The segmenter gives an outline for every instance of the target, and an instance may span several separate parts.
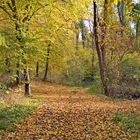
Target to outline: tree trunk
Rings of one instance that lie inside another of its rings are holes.
[[[82,45],[84,49],[85,47],[85,38],[83,26],[81,30],[82,38]]]
[[[7,73],[11,73],[10,65],[11,67],[10,58],[8,56],[5,61],[6,67],[6,69]]]
[[[18,57],[17,67],[16,65],[17,68],[16,73],[17,74],[16,79],[17,85],[21,84],[22,80],[21,75],[21,67],[20,63],[21,57],[22,54],[21,53]],[[17,41],[21,42],[21,35],[20,37],[21,32],[20,25],[17,23],[15,23],[16,35],[16,37]],[[17,14],[15,10],[15,13],[14,17],[17,21],[18,23],[18,16],[16,14]]]
[[[78,49],[79,45],[79,24],[76,22],[72,22],[74,23],[74,27],[76,31],[75,33],[74,31],[74,44],[76,49]]]
[[[50,49],[50,45],[47,50],[47,55],[45,68],[45,72],[43,80],[44,81],[48,80],[47,79],[48,71],[49,61]]]
[[[140,19],[137,19],[136,28],[136,46],[139,47],[140,45]]]
[[[30,76],[28,66],[26,66],[25,73],[25,95],[27,96],[31,95],[31,91],[30,82]]]
[[[20,67],[20,63],[18,61],[16,67],[17,67],[16,70],[17,68],[16,73],[16,81],[17,85],[21,84],[21,76]]]
[[[124,33],[125,19],[125,15],[124,17],[125,13],[125,5],[124,0],[120,1],[119,1],[117,6],[118,10],[118,14],[121,26],[120,33],[121,38],[121,42],[120,47],[123,47],[123,41]]]
[[[93,28],[93,21],[92,24],[92,28],[91,26],[90,19],[89,21],[89,26],[90,32],[91,36],[90,34],[91,39],[91,43],[92,51],[92,58],[91,63],[92,61],[91,65],[92,63],[92,76],[94,73],[94,34],[93,30],[94,26]],[[94,15],[94,9],[93,11],[93,15]],[[95,17],[93,17],[93,18],[94,18]]]
[[[94,65],[94,38],[92,34],[92,73],[93,75]]]
[[[45,72],[43,81],[46,81],[47,80],[48,70],[48,58],[46,59]]]
[[[94,29],[95,41],[96,49],[98,57],[99,62],[100,76],[103,88],[105,94],[108,95],[108,87],[106,81],[105,72],[105,68],[103,56],[102,49],[100,48],[98,35],[97,26],[98,28],[97,21],[97,6],[95,1],[93,1],[94,13]]]
[[[79,32],[77,32],[76,35],[76,49],[78,49],[79,39]]]
[[[106,64],[105,60],[106,61],[105,59],[106,55],[106,51],[105,50],[106,46],[106,42],[107,28],[107,24],[108,10],[108,0],[104,0],[104,14],[102,28],[102,39],[101,48],[103,60],[104,66],[104,68]]]
[[[36,67],[36,77],[40,76],[39,75],[39,62],[37,60]]]
[[[93,28],[91,32],[93,33],[91,34],[92,40],[92,73],[94,76],[94,56],[95,58],[94,54],[95,56],[94,47],[94,22],[93,23],[92,21],[92,28]],[[94,8],[93,10],[93,15],[94,15]],[[93,22],[94,21],[94,17],[95,16],[93,16]]]

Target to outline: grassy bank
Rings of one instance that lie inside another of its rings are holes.
[[[1,93],[0,96],[0,135],[1,135],[3,131],[7,131],[12,132],[15,130],[17,124],[21,122],[26,118],[30,116],[39,106],[43,101],[41,98],[34,96],[29,97],[25,97],[22,92],[21,92],[14,90],[14,91],[6,93]]]

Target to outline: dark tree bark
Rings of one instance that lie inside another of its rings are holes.
[[[46,60],[45,71],[43,81],[47,81],[48,70],[49,64],[49,60],[50,50],[50,46],[49,44],[47,51],[47,56]]]
[[[79,45],[78,46],[79,42],[79,32],[77,32],[76,35],[76,49],[78,49]]]
[[[49,60],[47,57],[45,67],[45,72],[44,76],[43,81],[47,81],[48,69],[48,62],[49,64],[48,60]]]
[[[36,67],[36,77],[40,76],[39,75],[39,62],[37,60]]]

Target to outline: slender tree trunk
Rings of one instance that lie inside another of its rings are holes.
[[[11,66],[10,59],[8,56],[5,61],[6,67],[7,67],[6,71],[9,73],[11,73],[10,64]]]
[[[94,38],[92,34],[92,72],[94,69]]]
[[[46,82],[48,73],[49,61],[50,49],[50,45],[47,50],[47,55],[45,68],[45,72],[43,80],[44,82],[45,80]]]
[[[21,77],[20,66],[20,62],[18,61],[16,65],[16,70],[17,68],[16,73],[16,81],[17,85],[21,84]]]
[[[23,54],[20,54],[18,58],[18,63],[17,61],[16,67],[17,71],[16,69],[16,73],[17,77],[16,75],[16,81],[17,85],[21,84],[22,80],[21,75],[21,64],[20,66],[21,56]],[[15,10],[15,14],[14,17],[17,21],[16,21],[15,25],[16,33],[17,34],[16,37],[17,41],[21,42],[21,35],[20,37],[21,31],[20,26],[17,22],[18,22],[18,17],[17,14],[16,9],[13,10]]]
[[[79,32],[77,32],[76,35],[76,49],[78,49],[79,45],[78,46],[79,42]]]
[[[136,28],[136,46],[139,47],[140,45],[140,19],[137,19]]]
[[[124,17],[125,13],[125,5],[124,0],[120,1],[119,1],[117,6],[118,8],[118,14],[121,26],[120,33],[121,38],[121,42],[120,47],[123,47],[123,40],[124,34],[125,20],[125,15]]]
[[[92,24],[92,28],[91,26],[90,19],[89,22],[89,27],[91,36],[91,40],[92,54],[92,61],[91,59],[92,63],[92,76],[94,73],[94,35],[93,30],[94,26],[93,28],[93,21]],[[93,10],[93,14],[94,16],[94,8]],[[95,17],[93,17],[93,18],[94,18]]]
[[[49,64],[48,59],[49,61],[48,57],[46,60],[45,71],[44,77],[43,81],[46,81],[47,80],[48,70],[48,62]]]
[[[82,45],[84,49],[85,47],[85,38],[83,26],[81,30],[82,38]]]
[[[36,67],[36,77],[40,76],[39,75],[39,62],[37,60]]]
[[[78,49],[79,45],[79,24],[76,22],[72,22],[74,23],[74,27],[76,31],[75,33],[74,31],[74,44],[76,49]],[[76,44],[75,45],[75,43],[76,43]]]
[[[108,89],[106,81],[105,72],[103,55],[102,50],[100,47],[99,43],[98,32],[97,27],[98,29],[97,20],[97,6],[95,1],[93,1],[94,11],[94,31],[95,39],[96,49],[98,57],[99,63],[100,72],[100,76],[103,87],[104,92],[107,96],[108,94]]]
[[[28,96],[31,94],[30,80],[30,77],[29,70],[28,66],[26,66],[25,73],[25,95]]]

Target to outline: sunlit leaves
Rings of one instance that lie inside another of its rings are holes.
[[[114,4],[117,5],[118,4],[118,0],[114,0]]]

